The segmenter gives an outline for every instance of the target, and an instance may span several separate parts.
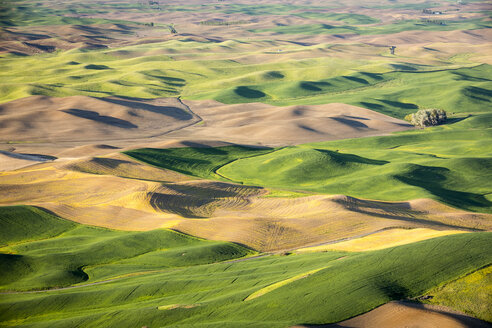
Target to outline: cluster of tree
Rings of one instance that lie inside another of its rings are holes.
[[[415,113],[407,115],[405,118],[405,120],[409,121],[412,125],[422,127],[433,126],[441,124],[445,122],[447,118],[447,115],[445,111],[441,109],[422,109]]]

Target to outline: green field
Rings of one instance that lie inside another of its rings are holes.
[[[430,70],[413,65],[391,64],[393,70],[384,73],[358,72],[319,80],[289,81],[267,81],[253,85],[232,87],[202,95],[191,96],[192,99],[215,99],[224,103],[238,103],[259,101],[275,105],[284,106],[299,104],[320,104],[337,102],[346,103],[370,109],[393,117],[402,118],[406,115],[414,112],[419,108],[437,107],[452,112],[481,112],[490,111],[492,81],[490,79],[492,72],[492,66],[486,65],[456,69]],[[436,99],[435,94],[443,95]],[[278,72],[283,75],[281,68]],[[423,95],[422,90],[427,90]]]
[[[6,250],[17,252],[16,275],[9,274],[10,279],[21,278],[7,286],[14,290],[36,287],[44,288],[78,283],[83,280],[72,271],[79,266],[87,275],[84,284],[103,279],[115,279],[106,283],[69,289],[36,293],[2,294],[0,302],[0,318],[4,326],[35,327],[61,327],[81,325],[85,327],[115,326],[150,327],[160,326],[241,327],[281,327],[302,323],[326,323],[339,321],[366,311],[391,300],[418,296],[434,286],[457,278],[491,262],[492,255],[482,250],[492,247],[492,233],[473,233],[448,236],[378,251],[359,253],[330,252],[283,256],[273,255],[244,261],[206,264],[246,255],[248,251],[233,244],[203,241],[164,230],[158,230],[142,233],[118,232],[73,224],[71,229],[58,235],[39,240],[36,231],[31,234],[32,241],[19,243],[2,249],[5,259],[15,255],[5,255]],[[16,211],[17,217],[32,218],[36,214],[52,226],[65,221],[27,207],[2,208],[2,213]],[[243,302],[248,296],[273,284],[278,288],[265,288],[258,297]],[[13,224],[3,221],[2,229]],[[29,271],[21,265],[31,264]],[[154,248],[157,241],[162,249]],[[63,268],[64,263],[71,266]],[[299,279],[305,273],[307,277]]]
[[[425,302],[428,303],[442,305],[453,308],[485,321],[492,322],[492,310],[490,307],[490,297],[492,294],[492,265],[484,268],[451,282],[430,290],[427,294],[433,297]]]
[[[129,151],[125,154],[154,165],[203,178],[225,179],[249,185],[332,194],[343,194],[355,197],[395,201],[430,198],[458,208],[482,212],[492,212],[492,195],[489,187],[492,176],[492,114],[476,114],[453,119],[449,125],[394,134],[390,136],[362,138],[285,147],[266,151],[252,148],[245,154],[244,149],[235,147],[203,148],[147,149]]]
[[[252,156],[257,156],[271,152],[273,150],[266,148],[253,148],[241,146],[229,146],[215,148],[211,147],[201,148],[185,147],[181,148],[161,149],[154,149],[150,148],[126,151],[125,154],[139,160],[155,166],[173,170],[184,174],[193,175],[207,179],[221,179],[221,175],[217,175],[216,170],[225,165],[239,158],[246,158]]]
[[[82,225],[64,220],[37,208],[22,206],[0,207],[0,228],[3,246],[0,250],[0,290],[26,290],[62,287],[84,282],[89,283],[119,275],[129,274],[136,271],[140,272],[211,263],[247,256],[254,252],[234,244],[225,242],[206,241],[165,229],[142,232],[126,232]]]
[[[210,59],[218,53],[227,53],[229,57],[263,52],[255,50],[259,47],[275,47],[275,42],[247,43],[232,40],[216,43],[173,40],[113,49],[88,51],[76,50],[27,57],[4,55],[0,60],[0,101],[4,102],[33,95],[61,96],[80,95],[103,97],[112,95],[129,97],[150,98],[177,96],[190,99],[211,99],[230,104],[235,103],[260,102],[283,106],[300,104],[305,105],[338,102],[364,107],[381,113],[400,118],[421,108],[441,108],[450,112],[484,112],[490,110],[492,66],[486,64],[457,66],[451,63],[436,67],[394,61],[381,53],[382,49],[361,47],[361,51],[374,51],[379,60],[348,60],[328,56],[298,60],[290,59],[280,62],[245,64],[233,59]],[[322,45],[308,47],[293,45],[281,47],[290,53],[345,51],[344,46]]]

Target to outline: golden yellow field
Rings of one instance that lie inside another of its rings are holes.
[[[373,233],[367,236],[325,245],[315,246],[303,248],[296,250],[296,253],[301,253],[327,251],[332,250],[341,251],[356,252],[377,250],[402,245],[442,236],[459,233],[464,233],[467,231],[459,230],[435,230],[427,228],[403,229],[395,228]]]

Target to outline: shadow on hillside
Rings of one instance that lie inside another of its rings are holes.
[[[367,85],[370,83],[367,80],[360,78],[352,76],[341,76],[344,78],[351,81]]]
[[[22,255],[14,254],[8,254],[0,253],[0,285],[6,285],[16,281],[20,279],[28,273],[30,269],[30,264],[26,257]],[[2,246],[6,246],[6,244],[4,245],[0,244]]]
[[[209,146],[205,146],[198,143],[185,141],[184,140],[183,145],[190,147],[193,147],[193,150],[199,153],[206,155],[213,155],[211,156],[218,155],[226,155],[229,153],[228,152],[222,149],[215,147]]]
[[[403,286],[396,281],[394,281],[388,280],[383,277],[381,279],[377,281],[377,283],[376,287],[390,299],[395,300],[400,300],[406,298],[410,296],[410,291],[404,286]]]
[[[442,124],[452,124],[460,122],[464,120],[473,116],[474,115],[469,115],[465,117],[453,118],[447,118],[445,122]]]
[[[78,109],[70,108],[72,109],[63,110],[63,112],[85,119],[91,120],[99,123],[103,123],[109,125],[121,128],[129,129],[138,128],[138,126],[128,121],[110,116],[105,116],[93,111]]]
[[[284,78],[285,76],[285,75],[278,71],[269,71],[263,75],[265,78],[280,79]]]
[[[349,117],[331,117],[329,118],[345,125],[347,125],[353,128],[358,129],[364,128],[368,128],[369,127],[365,124],[356,120],[348,118]]]
[[[355,155],[356,154],[341,153],[324,149],[320,149],[314,148],[316,151],[329,155],[333,160],[338,161],[342,163],[347,164],[348,162],[361,164],[378,165],[383,165],[389,163],[388,161],[371,159]]]
[[[348,210],[367,215],[371,217],[375,217],[392,220],[402,221],[412,225],[418,224],[419,225],[424,224],[430,226],[434,226],[437,228],[453,229],[458,230],[464,230],[463,226],[448,224],[442,222],[424,219],[419,215],[425,214],[424,212],[413,210],[411,210],[409,202],[402,202],[394,204],[386,204],[386,206],[381,202],[375,202],[360,200],[355,200],[351,202],[343,200],[335,199],[333,201],[343,206]],[[466,228],[471,230],[482,231],[477,229]]]
[[[111,68],[105,65],[98,65],[94,64],[90,64],[83,67],[87,69],[98,70],[102,70],[111,69]]]
[[[57,159],[57,157],[53,156],[40,154],[24,153],[18,153],[7,151],[0,150],[0,154],[4,155],[8,157],[17,159],[35,161],[51,161]]]
[[[365,120],[367,121],[370,120],[369,118],[356,116],[344,115],[343,116],[350,119]]]
[[[186,80],[179,78],[164,76],[147,72],[143,74],[147,76],[156,79],[170,87],[177,88],[181,88],[185,86],[186,86]]]
[[[487,102],[489,102],[492,97],[492,90],[490,90],[478,87],[473,86],[469,86],[464,89],[463,92],[465,95],[476,100]]]
[[[244,86],[240,86],[236,88],[235,87],[234,91],[236,94],[242,97],[252,99],[262,98],[266,96],[267,95],[263,92],[258,90],[252,89],[248,87]]]
[[[392,101],[383,99],[378,99],[378,101],[379,101],[390,106],[396,107],[402,109],[418,109],[418,106],[412,103],[405,103],[396,101]]]
[[[381,73],[377,73],[363,72],[359,72],[360,75],[363,75],[376,80],[382,80],[384,79]]]
[[[466,81],[481,82],[487,82],[492,81],[491,79],[478,77],[473,76],[465,74],[461,72],[452,71],[451,73],[457,76],[456,80]]]
[[[300,88],[301,88],[308,91],[318,92],[323,90],[322,87],[327,87],[332,85],[331,83],[323,81],[319,82],[309,81],[304,81],[299,84]]]
[[[159,106],[146,103],[141,101],[145,99],[133,98],[124,98],[126,99],[118,98],[99,98],[102,100],[111,103],[123,106],[147,111],[168,116],[172,117],[178,120],[182,120],[183,121],[192,119],[193,115],[182,109],[177,107],[171,106]]]
[[[359,104],[363,107],[367,108],[371,110],[377,111],[381,110],[385,108],[386,107],[380,104],[368,102],[359,102]]]
[[[418,70],[414,67],[409,65],[399,64],[390,64],[391,67],[399,71],[416,71]]]
[[[473,210],[477,208],[488,209],[492,209],[492,202],[486,199],[483,195],[479,194],[448,189],[441,185],[448,179],[447,175],[451,172],[448,168],[424,166],[418,165],[404,175],[395,175],[394,178],[406,184],[418,187],[424,189],[435,196],[441,201],[452,206],[468,210]]]

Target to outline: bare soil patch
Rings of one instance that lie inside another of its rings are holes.
[[[451,328],[467,328],[471,327],[482,328],[489,328],[490,324],[442,306],[435,306],[404,301],[394,301],[379,307],[369,312],[337,324],[323,325],[295,326],[296,328],[307,327],[346,328],[386,328],[405,327],[436,328],[444,327]]]
[[[336,103],[321,105],[280,107],[259,103],[225,105],[215,101],[192,101],[188,100],[184,102],[198,115],[203,119],[203,123],[169,134],[173,137],[182,137],[191,135],[198,139],[214,139],[240,143],[279,146],[330,140],[388,134],[392,132],[405,130],[411,128],[408,123],[370,110],[355,106]]]

